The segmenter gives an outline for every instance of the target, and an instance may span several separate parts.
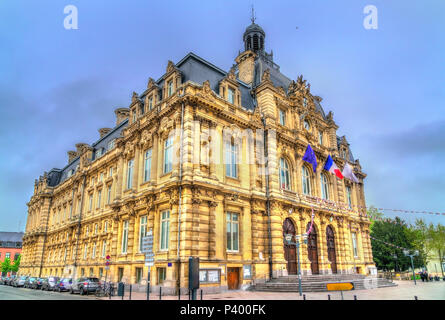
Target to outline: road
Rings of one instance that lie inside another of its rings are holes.
[[[15,288],[10,286],[0,285],[0,300],[93,300],[97,298],[94,296],[81,296],[78,294],[71,294],[68,292],[64,292],[62,293],[46,291],[29,289],[21,288]]]

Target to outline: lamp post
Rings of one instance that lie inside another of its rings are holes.
[[[416,285],[416,281],[415,274],[414,270],[413,257],[419,255],[419,251],[417,250],[413,253],[415,254],[410,254],[410,251],[406,249],[404,251],[403,249],[403,254],[404,252],[405,256],[409,256],[411,260],[411,264],[413,273],[413,277],[415,285]]]
[[[301,275],[300,260],[299,255],[300,239],[302,236],[304,243],[307,243],[307,234],[302,235],[297,235],[295,236],[296,242],[292,242],[292,234],[286,234],[285,237],[285,239],[289,246],[290,245],[296,245],[297,255],[298,276],[299,290],[299,295],[302,296],[302,292]]]

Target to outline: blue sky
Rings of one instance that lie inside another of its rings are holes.
[[[283,73],[294,80],[301,74],[311,83],[311,92],[322,97],[325,111],[332,110],[341,135],[346,135],[355,156],[368,176],[365,181],[367,204],[389,208],[445,212],[445,165],[445,43],[443,34],[445,30],[445,2],[439,1],[312,1],[107,1],[44,0],[38,1],[4,0],[0,2],[0,127],[0,231],[15,231],[25,227],[27,205],[33,191],[34,179],[54,167],[62,168],[67,162],[66,152],[79,142],[91,143],[98,139],[98,128],[111,126],[115,123],[114,108],[129,106],[132,91],[141,92],[146,86],[148,77],[159,78],[165,70],[168,60],[176,62],[191,51],[225,70],[231,67],[239,50],[243,48],[242,34],[250,22],[251,4],[255,6],[257,22],[266,31],[266,51],[273,50],[275,62],[279,64]],[[366,30],[363,26],[363,8],[370,3],[378,8],[378,30]],[[64,30],[64,7],[71,4],[78,6],[79,30]],[[414,217],[423,217],[428,221],[444,223],[445,217],[408,214],[401,216],[411,222]]]

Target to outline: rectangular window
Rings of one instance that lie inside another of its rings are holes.
[[[93,194],[90,194],[89,199],[89,210],[91,211],[92,210],[93,202]]]
[[[102,149],[98,149],[97,151],[96,149],[95,155],[95,159],[99,159],[97,158],[101,157],[102,153]]]
[[[87,257],[87,250],[88,252],[87,244],[85,244],[84,247],[84,257],[82,258],[86,259]]]
[[[126,221],[123,222],[122,243],[122,248],[121,252],[125,254],[126,252],[127,254],[128,238],[128,227],[129,223],[127,219]]]
[[[105,257],[106,251],[106,240],[103,240],[102,247],[102,257]]]
[[[95,259],[96,255],[96,243],[93,244],[92,259]]]
[[[232,213],[228,212],[227,215],[227,251],[238,251],[239,249],[239,215],[236,213]]]
[[[108,223],[106,220],[104,223],[104,231],[106,234],[107,231]]]
[[[350,208],[352,208],[352,200],[351,187],[348,186],[346,187],[347,199],[349,207]]]
[[[11,253],[7,252],[5,254],[5,259],[10,259],[10,254]]]
[[[111,200],[111,194],[112,186],[110,185],[108,186],[107,195],[107,204],[110,204]]]
[[[170,212],[168,209],[167,211],[163,211],[161,214],[161,220],[160,227],[161,225],[160,236],[160,250],[166,250],[168,249],[169,241],[169,226]]]
[[[95,224],[95,229],[94,234],[97,235],[98,233],[98,224]]]
[[[166,268],[157,268],[157,276],[158,284],[162,284],[165,281],[166,277]]]
[[[104,172],[100,173],[100,179],[99,177],[100,182],[102,182],[104,177],[104,173],[102,173]]]
[[[153,106],[153,97],[151,96],[148,100],[148,104],[149,110],[152,110]]]
[[[235,91],[231,88],[228,88],[228,101],[233,104],[234,104],[235,95]]]
[[[236,145],[232,142],[227,142],[226,145],[226,176],[234,178],[238,178],[237,173],[238,153],[238,149]]]
[[[99,190],[98,192],[97,201],[96,208],[100,208],[101,206],[101,198],[102,190]]]
[[[136,283],[139,284],[141,283],[143,276],[143,269],[141,268],[136,268]]]
[[[353,252],[355,258],[359,257],[358,256],[357,243],[356,233],[352,233],[351,236],[352,234],[352,238]]]
[[[169,136],[165,141],[164,146],[164,173],[167,173],[171,171],[172,170],[173,156],[173,136]]]
[[[285,112],[283,110],[279,110],[279,118],[280,124],[284,126],[285,124]]]
[[[109,177],[112,177],[113,173],[113,167],[110,167],[109,172]]]
[[[79,197],[77,207],[77,213],[80,214],[81,212],[81,200]]]
[[[321,132],[319,132],[319,144],[322,145],[323,145],[323,133]]]
[[[151,169],[152,151],[151,149],[150,149],[145,152],[144,167],[144,182],[149,181],[150,179]]]
[[[143,237],[145,237],[147,233],[147,216],[142,216],[140,219],[140,224],[139,241],[139,252],[143,251],[142,250],[142,243]]]
[[[102,278],[103,276],[103,268],[99,268],[99,278]]]
[[[168,97],[170,97],[173,93],[173,81],[169,81],[167,87],[168,85]]]
[[[128,163],[127,174],[127,189],[131,189],[132,187],[133,168],[134,164],[134,159],[130,159]]]

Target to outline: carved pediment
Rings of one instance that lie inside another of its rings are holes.
[[[150,90],[155,87],[157,87],[156,83],[154,79],[150,77],[147,84],[147,89]]]

